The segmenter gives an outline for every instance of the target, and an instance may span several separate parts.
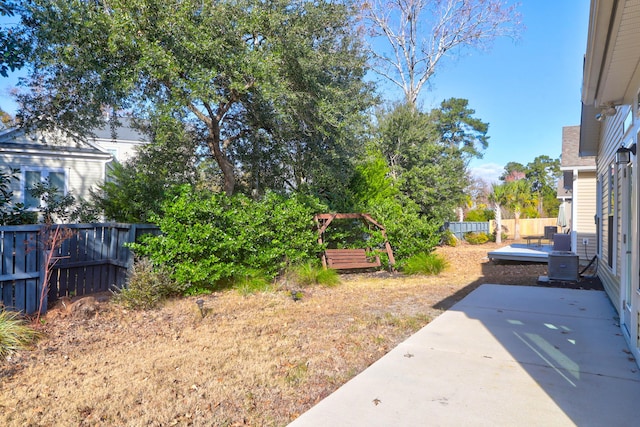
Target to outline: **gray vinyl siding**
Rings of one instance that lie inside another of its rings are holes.
[[[584,265],[593,258],[596,254],[596,233],[589,233],[577,232],[577,247],[576,252],[579,256],[581,265]],[[588,239],[588,244],[584,246],[583,241],[584,239]]]
[[[620,196],[622,179],[621,174],[621,168],[615,165],[615,179],[614,183],[615,199],[613,223],[614,254],[609,254],[608,245],[608,225],[610,190],[609,182],[611,165],[615,163],[615,152],[624,141],[623,128],[623,122],[629,111],[630,106],[620,106],[615,116],[607,119],[603,128],[602,139],[603,143],[599,147],[597,159],[597,172],[603,181],[601,206],[602,210],[602,254],[599,260],[598,273],[603,283],[604,288],[618,311],[620,298],[620,272],[621,260],[620,255],[622,251],[621,244],[621,225],[622,205]],[[614,256],[612,268],[607,264],[610,256]]]
[[[612,304],[618,312],[619,315],[620,311],[620,306],[619,301],[621,300],[620,291],[620,280],[612,274],[610,269],[606,265],[606,268],[601,268],[600,264],[598,267],[598,277],[600,278],[604,288],[609,297],[613,304]]]

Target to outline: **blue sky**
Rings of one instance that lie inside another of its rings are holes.
[[[526,165],[539,155],[547,155],[557,159],[561,153],[562,126],[580,125],[582,69],[587,35],[590,2],[586,0],[523,0],[519,8],[525,28],[519,41],[499,40],[489,52],[473,52],[456,60],[447,62],[438,71],[432,82],[432,91],[422,94],[422,104],[425,109],[435,107],[444,99],[451,97],[467,98],[477,117],[489,123],[489,146],[482,159],[475,159],[470,165],[472,172],[490,182],[497,179],[508,162],[515,161]]]
[[[431,82],[430,88],[425,88],[419,101],[424,109],[436,108],[442,100],[450,97],[467,98],[477,117],[489,123],[489,146],[482,159],[474,159],[470,165],[474,174],[490,182],[496,180],[506,163],[513,161],[525,164],[542,154],[556,158],[560,156],[562,127],[580,124],[580,97],[583,57],[585,52],[589,10],[589,0],[523,0],[519,9],[525,29],[518,41],[498,40],[489,52],[471,51],[461,57],[443,62]],[[17,73],[13,73],[8,80],[0,76],[0,108],[13,113],[16,107],[7,92],[15,85]],[[401,94],[384,84],[386,92],[382,95],[389,100],[399,99]]]
[[[9,92],[16,84],[19,76],[20,76],[26,73],[19,71],[12,73],[10,71],[8,79],[0,75],[0,108],[5,111],[11,114],[14,114],[17,106],[11,98]],[[15,16],[11,17],[0,16],[0,24],[3,28],[19,22],[19,17]]]

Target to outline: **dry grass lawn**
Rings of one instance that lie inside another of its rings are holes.
[[[496,264],[487,262],[486,254],[495,244],[438,249],[451,263],[450,268],[438,277],[405,277],[382,272],[377,273],[342,275],[342,284],[332,288],[315,287],[304,289],[302,299],[294,302],[288,290],[246,296],[230,291],[204,296],[205,318],[201,316],[194,298],[174,299],[155,311],[128,311],[108,301],[101,302],[97,312],[86,320],[73,315],[66,304],[60,304],[48,313],[41,328],[46,335],[33,350],[21,352],[0,366],[0,426],[138,425],[153,426],[189,425],[200,426],[284,426],[318,402],[482,283],[535,284],[537,277],[547,272],[544,264]]]

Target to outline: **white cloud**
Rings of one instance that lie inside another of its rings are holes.
[[[499,182],[499,177],[504,171],[504,167],[494,163],[487,163],[485,164],[481,164],[470,168],[471,175],[481,179],[490,184]]]

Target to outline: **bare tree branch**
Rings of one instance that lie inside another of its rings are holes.
[[[507,6],[501,0],[369,0],[363,7],[364,18],[369,22],[369,28],[372,39],[371,55],[374,60],[373,69],[377,73],[402,89],[408,103],[415,105],[422,89],[436,71],[437,65],[447,55],[459,55],[464,48],[481,49],[488,49],[497,37],[517,37],[520,29],[520,16],[516,9],[518,5]]]

